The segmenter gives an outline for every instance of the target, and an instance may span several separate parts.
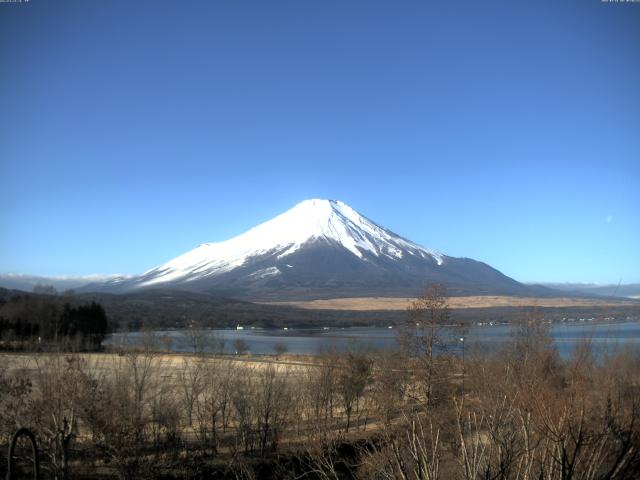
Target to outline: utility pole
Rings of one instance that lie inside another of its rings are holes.
[[[464,342],[465,338],[464,337],[460,337],[459,339],[461,343],[462,349],[462,394],[464,398],[465,388],[465,378],[466,374],[465,369],[465,353]]]

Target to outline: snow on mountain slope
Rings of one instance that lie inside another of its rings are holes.
[[[290,210],[238,236],[224,242],[204,244],[160,266],[142,274],[136,285],[140,287],[152,286],[173,282],[189,282],[218,276],[242,266],[252,259],[266,255],[274,255],[278,260],[291,255],[298,251],[305,245],[319,241],[337,244],[359,259],[366,261],[366,256],[385,257],[394,260],[400,260],[407,255],[435,261],[437,265],[442,265],[444,257],[438,252],[427,249],[394,234],[361,215],[349,206],[340,201],[314,199],[301,202]],[[280,270],[274,266],[249,274],[257,279],[281,274]]]
[[[445,283],[451,295],[545,295],[546,290],[522,284],[484,263],[471,259],[446,256],[405,239],[371,221],[342,202],[315,199],[303,201],[290,210],[232,239],[217,243],[206,243],[162,265],[137,276],[84,286],[83,291],[121,293],[149,287],[210,293],[249,300],[279,300],[381,296],[412,296],[420,294],[427,282]]]

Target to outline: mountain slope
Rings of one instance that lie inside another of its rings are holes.
[[[321,298],[353,296],[416,296],[427,282],[444,282],[453,295],[474,294],[543,295],[551,290],[521,284],[483,263],[471,259],[450,257],[412,242],[374,223],[342,202],[315,199],[302,202],[290,210],[238,236],[224,242],[204,244],[168,262],[131,279],[117,279],[88,289],[107,291],[126,291],[150,287],[173,288],[222,294],[253,299]]]
[[[592,295],[608,297],[616,297],[640,299],[640,283],[630,284],[600,284],[578,283],[545,283],[544,285],[555,290],[567,292],[574,295]]]

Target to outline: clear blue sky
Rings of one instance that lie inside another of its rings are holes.
[[[602,3],[598,0],[494,1],[144,1],[33,0],[21,3],[0,3],[0,272],[39,274],[139,273],[203,243],[227,239],[313,196],[339,199],[397,233],[449,255],[481,259],[520,281],[640,282],[640,4]]]

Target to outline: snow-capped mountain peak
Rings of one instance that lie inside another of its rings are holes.
[[[322,242],[342,247],[356,257],[365,261],[367,256],[382,257],[399,260],[408,255],[429,259],[441,265],[444,257],[438,252],[424,248],[379,226],[342,202],[333,200],[309,199],[298,204],[288,211],[229,240],[216,243],[206,243],[158,267],[143,273],[137,286],[147,286],[173,282],[193,281],[205,278],[211,278],[245,265],[255,259],[270,255],[276,262],[295,253],[306,245]],[[262,271],[257,271],[250,274],[260,278],[281,274],[275,263]]]
[[[486,264],[472,259],[447,256],[425,248],[382,227],[340,201],[319,199],[310,199],[302,202],[278,216],[226,241],[202,244],[194,249],[136,277],[87,286],[85,291],[129,292],[138,288],[157,287],[164,289],[209,293],[250,300],[279,300],[383,296],[418,296],[428,282],[444,283],[452,295],[528,295],[539,291],[521,284]]]

